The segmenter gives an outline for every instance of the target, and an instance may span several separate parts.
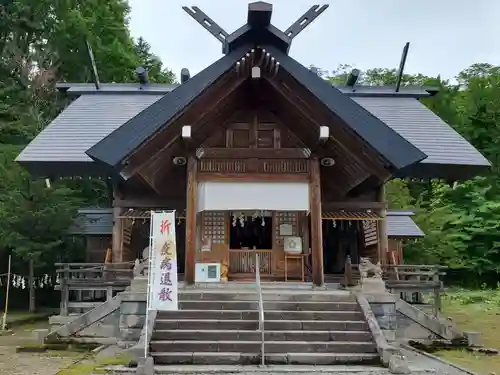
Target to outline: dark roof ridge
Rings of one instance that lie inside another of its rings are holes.
[[[97,90],[94,83],[69,83],[63,82],[56,84],[56,89],[71,96],[75,96],[89,94],[146,94],[163,95],[169,93],[181,85],[179,84],[164,84],[152,83],[144,86],[137,83],[101,83],[101,88]],[[358,85],[352,86],[334,84],[331,85],[350,97],[412,97],[418,99],[435,95],[438,91],[437,89],[430,87],[409,86],[401,88],[399,92],[396,92],[393,85]]]
[[[88,150],[86,154],[93,159],[106,165],[117,171],[126,157],[173,118],[177,114],[185,108],[193,101],[209,86],[225,73],[234,67],[235,63],[250,50],[251,45],[245,45],[224,56],[164,96],[156,102],[132,118]]]

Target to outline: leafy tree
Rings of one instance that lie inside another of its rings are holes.
[[[159,83],[175,83],[175,74],[170,70],[163,68],[163,64],[160,58],[155,55],[151,52],[151,48],[149,44],[141,37],[139,37],[134,46],[135,52],[138,57],[139,57],[140,65],[147,69],[149,78],[152,82]]]
[[[129,5],[126,0],[64,0],[55,2],[46,0],[0,0],[0,238],[0,252],[11,251],[19,259],[35,259],[37,267],[52,267],[53,261],[72,258],[73,242],[67,235],[67,231],[79,207],[86,205],[109,205],[107,189],[103,181],[53,181],[49,190],[43,181],[33,181],[27,173],[13,161],[22,148],[38,134],[60,111],[66,100],[59,100],[54,85],[56,81],[79,82],[91,82],[93,78],[85,40],[91,44],[102,82],[130,82],[136,80],[134,70],[141,64],[148,65],[152,82],[172,82],[175,77],[151,52],[148,44],[142,39],[137,45],[131,37],[128,26]]]

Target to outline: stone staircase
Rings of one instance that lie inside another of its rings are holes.
[[[286,290],[264,289],[263,294],[265,317],[265,341],[264,348],[266,364],[314,364],[318,365],[379,363],[379,358],[373,338],[355,297],[344,291],[291,290],[288,286]],[[250,364],[260,364],[261,333],[258,329],[258,298],[256,292],[251,290],[205,290],[194,289],[182,291],[179,296],[179,311],[166,311],[158,312],[150,344],[151,355],[156,365],[193,364],[219,365]]]

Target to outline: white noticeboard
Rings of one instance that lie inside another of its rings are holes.
[[[150,245],[147,306],[148,310],[155,310],[166,311],[178,310],[178,286],[177,263],[176,238],[175,228],[175,211],[169,212],[151,212]]]

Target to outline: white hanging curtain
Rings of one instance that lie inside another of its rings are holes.
[[[198,184],[198,212],[204,211],[247,210],[293,211],[309,211],[309,184],[306,182],[229,182],[205,181]]]

